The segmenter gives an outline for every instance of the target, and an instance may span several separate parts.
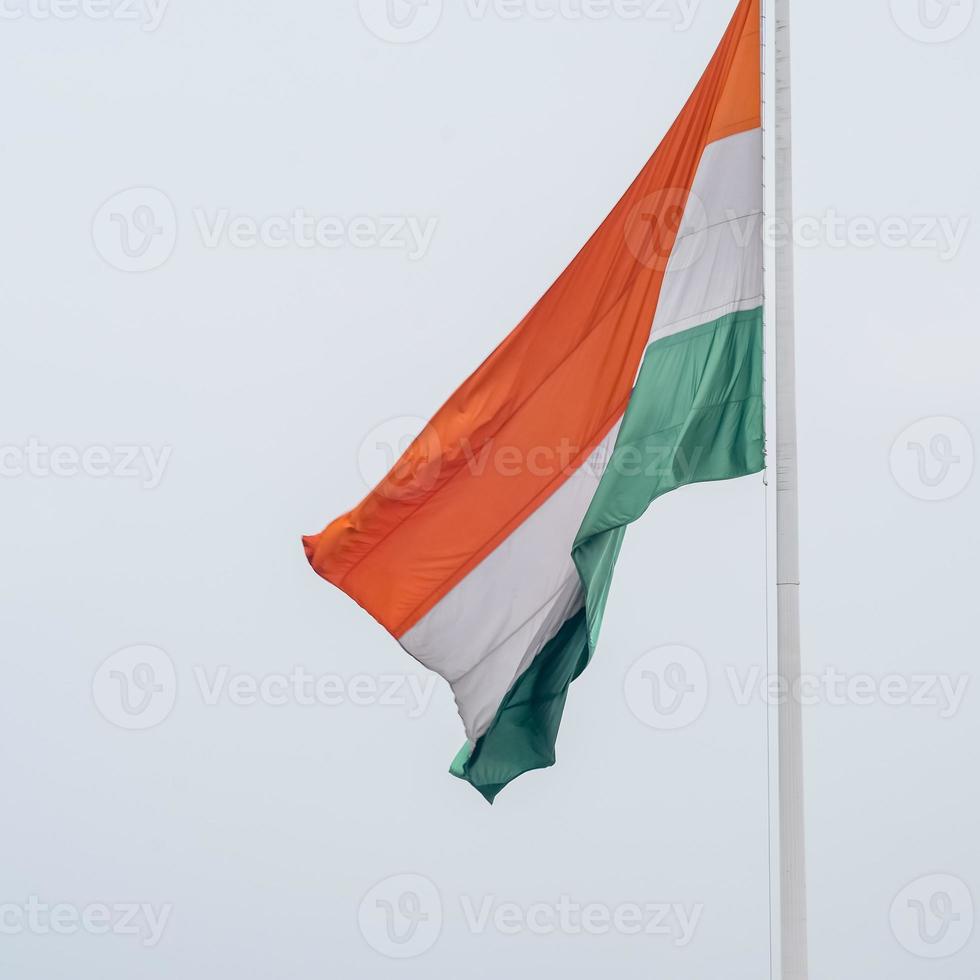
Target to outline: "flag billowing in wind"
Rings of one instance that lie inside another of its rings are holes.
[[[656,152],[594,235],[526,317],[447,401],[383,480],[358,506],[303,542],[313,568],[372,614],[414,658],[449,681],[468,737],[450,769],[490,799],[519,774],[554,764],[556,738],[570,685],[592,658],[624,530],[659,496],[684,484],[727,479],[760,471],[764,467],[761,59],[759,0],[742,0],[704,76]]]

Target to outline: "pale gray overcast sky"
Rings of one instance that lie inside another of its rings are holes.
[[[596,660],[572,690],[555,768],[519,779],[492,807],[445,771],[463,736],[450,694],[353,603],[310,572],[298,540],[358,501],[387,458],[522,317],[599,223],[661,139],[718,43],[736,0],[390,0],[210,0],[1,0],[4,315],[0,401],[3,659],[0,974],[21,980],[413,978],[584,977],[758,980],[769,975],[763,479],[689,488],[662,500],[628,533]],[[973,475],[973,442],[980,434],[976,93],[980,90],[980,34],[971,0],[831,0],[794,4],[799,391],[805,672],[814,680],[806,720],[812,963],[818,980],[970,980],[980,974],[973,896],[980,894],[977,646],[980,485]],[[673,729],[637,693],[637,676],[668,661],[686,663],[699,697]]]

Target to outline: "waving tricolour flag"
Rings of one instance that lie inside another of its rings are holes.
[[[313,568],[370,612],[413,657],[449,681],[468,737],[451,768],[491,800],[515,776],[554,763],[557,732],[571,683],[584,670],[595,650],[606,599],[626,527],[658,497],[684,484],[733,478],[764,469],[761,60],[759,0],[743,0],[700,83],[656,152],[594,235],[526,317],[446,402],[385,478],[358,506],[303,542]]]

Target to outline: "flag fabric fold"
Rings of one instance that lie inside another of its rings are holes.
[[[521,773],[554,764],[557,734],[571,684],[593,656],[624,530],[660,496],[683,485],[748,475],[764,468],[761,63],[759,0],[742,0],[708,68],[663,142],[596,232],[527,316],[440,409],[386,477],[358,506],[303,542],[312,567],[372,614],[413,657],[449,681],[468,740],[450,768],[490,800]]]

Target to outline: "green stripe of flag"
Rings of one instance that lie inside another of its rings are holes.
[[[627,525],[641,516],[657,497],[686,484],[731,479],[764,469],[763,325],[761,308],[732,314],[652,343],[648,348],[612,454],[577,537],[572,553],[587,595],[585,609],[569,619],[509,691],[488,731],[474,744],[465,746],[454,761],[450,772],[472,783],[490,802],[507,783],[528,770],[551,766],[555,760],[555,743],[569,685],[586,668],[595,648],[616,562]]]

